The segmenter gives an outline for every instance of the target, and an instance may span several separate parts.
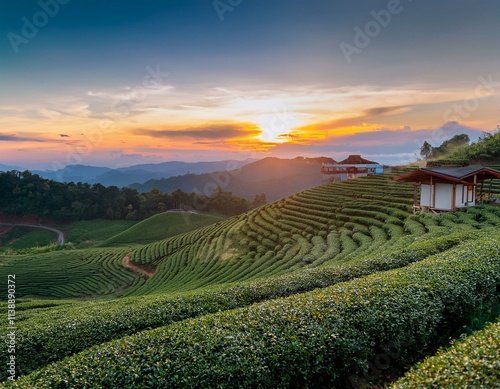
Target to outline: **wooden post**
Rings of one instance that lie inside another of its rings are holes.
[[[417,209],[421,209],[421,206],[419,197],[419,193],[418,188],[420,188],[420,194],[421,192],[421,183],[415,183],[414,186],[414,197],[413,210],[413,214],[415,214],[417,213]]]
[[[430,184],[430,188],[432,192],[432,200],[430,206],[430,208],[435,208],[436,198],[436,187],[433,183],[433,178],[431,175]]]
[[[452,210],[455,210],[456,208],[456,184],[454,181],[453,185],[452,194]]]

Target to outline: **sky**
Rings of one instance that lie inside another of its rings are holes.
[[[325,156],[340,160],[351,154],[362,154],[365,158],[394,166],[416,160],[425,139],[435,146],[457,134],[466,133],[474,140],[485,131],[492,132],[500,123],[500,3],[496,0],[349,0],[107,0],[0,0],[0,163],[30,169],[56,169],[72,164],[117,167],[174,160],[190,161],[241,160],[271,156],[286,158]]]

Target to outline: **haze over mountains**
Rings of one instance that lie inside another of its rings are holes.
[[[3,164],[0,163],[0,171],[4,171],[19,170],[25,170],[15,166],[14,166]]]
[[[69,165],[62,169],[55,171],[31,171],[47,179],[52,179],[57,181],[74,182],[99,183],[106,186],[113,186],[124,187],[136,183],[141,184],[151,179],[159,179],[188,174],[190,173],[199,174],[210,172],[237,169],[253,160],[250,159],[242,161],[228,160],[212,162],[196,162],[192,163],[177,161],[172,161],[155,164],[143,164],[114,169],[106,167],[101,167],[81,165]]]
[[[79,165],[70,165],[56,171],[31,171],[44,178],[67,182],[83,182],[91,184],[99,183],[106,186],[130,187],[136,189],[140,192],[148,192],[154,188],[170,193],[179,189],[183,191],[200,193],[208,196],[212,194],[215,188],[219,187],[224,190],[251,200],[258,194],[265,193],[268,201],[273,201],[294,193],[322,184],[322,177],[320,171],[320,162],[334,162],[329,158],[308,158],[282,159],[274,157],[268,157],[257,161],[250,159],[242,161],[229,160],[213,162],[197,162],[193,163],[174,161],[155,164],[144,164],[115,169],[106,167]],[[25,170],[18,168],[0,164],[0,171],[17,170]]]
[[[256,194],[265,193],[268,201],[273,201],[294,193],[322,184],[322,176],[320,172],[320,163],[326,161],[332,161],[327,158],[317,158],[305,159],[300,157],[293,159],[283,159],[273,157],[269,157],[247,164],[240,168],[225,172],[215,172],[196,175],[192,174],[164,179],[152,179],[143,184],[130,185],[141,193],[156,188],[164,192],[170,192],[180,189],[187,192],[196,192],[209,196],[218,185],[224,190],[249,199],[253,199]]]

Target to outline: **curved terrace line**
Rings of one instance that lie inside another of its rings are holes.
[[[21,227],[26,227],[44,229],[52,231],[56,233],[57,233],[58,237],[57,243],[60,244],[64,244],[65,242],[65,237],[63,232],[57,229],[50,227],[39,225],[30,224],[16,223],[0,223],[0,225],[4,226]]]

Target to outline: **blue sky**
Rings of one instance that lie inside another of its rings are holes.
[[[340,158],[349,153],[359,153],[386,163],[402,163],[414,159],[418,144],[428,139],[433,145],[464,131],[473,137],[500,124],[500,45],[499,2],[491,0],[396,1],[278,0],[272,1],[250,0],[125,1],[69,0],[26,1],[0,0],[0,163],[49,168],[75,163],[121,166],[133,163],[172,160],[203,160],[256,158],[272,155],[284,157],[325,155]],[[25,23],[35,25],[35,34]]]

